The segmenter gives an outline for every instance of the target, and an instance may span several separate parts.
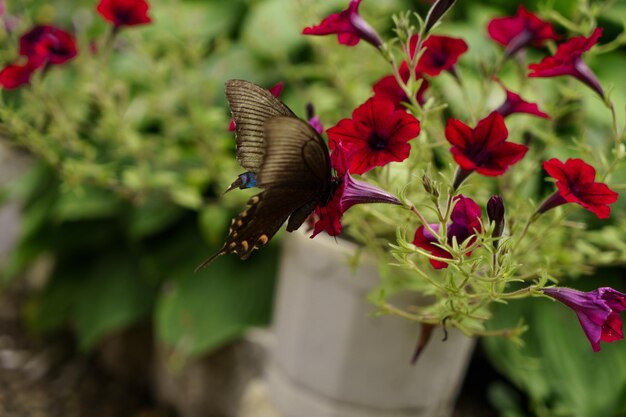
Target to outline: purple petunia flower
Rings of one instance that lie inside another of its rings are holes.
[[[582,328],[596,353],[600,348],[600,340],[609,343],[624,338],[620,313],[626,309],[626,295],[609,287],[602,287],[590,292],[584,292],[572,289],[555,287],[542,290],[545,294],[561,302],[572,309],[577,315]]]

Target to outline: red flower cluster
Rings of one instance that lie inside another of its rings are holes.
[[[537,211],[538,215],[560,205],[568,203],[576,203],[595,214],[600,219],[605,219],[609,217],[610,213],[610,209],[609,205],[615,203],[619,194],[611,190],[606,184],[595,182],[595,177],[596,173],[594,168],[580,159],[569,159],[564,163],[554,158],[544,163],[543,166],[550,176],[556,179],[556,185],[558,190],[543,203]]]
[[[420,122],[406,111],[397,109],[392,102],[375,96],[354,110],[351,119],[343,119],[333,127],[328,129],[329,147],[334,152],[338,147],[345,153],[349,171],[356,174],[362,174],[378,166],[383,166],[390,162],[401,162],[409,156],[410,150],[409,141],[420,134]]]
[[[21,36],[19,43],[19,54],[27,60],[24,64],[8,64],[0,73],[0,85],[7,89],[12,89],[28,83],[33,75],[38,69],[46,67],[50,65],[60,65],[70,60],[76,56],[77,52],[76,42],[73,36],[61,29],[48,25],[34,26],[30,31]]]
[[[503,117],[498,112],[493,112],[488,116],[480,121],[474,129],[455,119],[449,119],[445,131],[446,138],[453,146],[449,149],[460,168],[453,187],[457,188],[470,173],[474,171],[487,176],[499,176],[506,172],[510,166],[522,159],[528,150],[526,146],[506,141],[508,133]]]
[[[96,10],[106,20],[113,24],[117,28],[125,26],[133,26],[151,23],[151,18],[147,15],[149,6],[146,0],[100,0]]]
[[[471,245],[476,238],[475,235],[482,230],[481,221],[481,211],[479,206],[473,200],[462,195],[458,195],[455,199],[455,204],[451,216],[451,223],[447,228],[446,240],[448,245],[452,245],[454,239],[459,245],[471,238],[468,244]],[[429,252],[433,255],[439,258],[452,259],[452,255],[446,250],[438,245],[438,239],[426,227],[422,225],[415,232],[414,239],[412,243],[416,246]],[[434,259],[429,259],[431,265],[436,269],[440,269],[447,268],[448,264],[447,262]],[[429,224],[429,227],[435,232],[439,233],[439,224]],[[471,254],[467,252],[467,257]]]
[[[336,14],[332,14],[324,19],[319,25],[305,28],[302,33],[306,35],[322,35],[337,34],[339,43],[350,46],[354,46],[363,40],[373,45],[378,48],[382,45],[382,41],[378,33],[358,14],[358,8],[362,0],[351,0],[347,9]]]
[[[505,53],[508,58],[528,45],[532,45],[536,47],[540,47],[548,40],[558,40],[559,36],[554,31],[552,25],[548,22],[542,20],[530,12],[520,4],[516,16],[493,19],[488,25],[488,33],[491,38],[498,43],[506,47]]]
[[[544,58],[540,63],[528,65],[531,72],[528,77],[552,77],[568,75],[574,77],[587,85],[602,97],[604,97],[604,92],[599,82],[593,73],[585,63],[581,59],[582,54],[592,48],[598,41],[602,34],[602,28],[596,28],[589,38],[582,36],[572,38],[566,42],[559,45],[554,56]]]
[[[423,75],[435,76],[439,75],[442,71],[450,71],[454,73],[454,67],[460,56],[468,50],[467,44],[461,39],[433,35],[428,37],[424,43],[425,49],[418,62],[414,78],[416,80],[422,79],[422,83],[416,95],[417,103],[424,104],[424,95],[429,85]],[[373,89],[376,96],[382,98],[392,101],[397,108],[404,108],[403,103],[410,103],[410,100],[393,75],[387,75],[379,80],[373,85]],[[400,77],[405,84],[408,81],[411,74],[408,64],[402,61],[399,71]],[[418,41],[418,36],[413,36],[409,43],[410,54],[411,58],[414,56]]]

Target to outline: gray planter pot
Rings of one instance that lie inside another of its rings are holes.
[[[348,267],[347,258],[355,249],[354,245],[322,235],[310,240],[307,234],[300,231],[285,235],[273,329],[275,336],[267,371],[270,394],[282,417],[450,417],[475,341],[451,330],[445,343],[435,334],[415,366],[409,364],[418,335],[419,325],[394,316],[377,317],[372,314],[376,309],[365,297],[380,279],[373,264],[365,262],[354,272]]]

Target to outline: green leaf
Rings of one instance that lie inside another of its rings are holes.
[[[79,345],[82,349],[88,349],[94,346],[102,337],[111,332],[131,324],[143,317],[150,311],[154,294],[153,288],[145,283],[138,273],[138,269],[128,254],[119,253],[102,259],[90,267],[86,268],[73,311]]]
[[[55,220],[60,222],[65,221],[71,221],[112,217],[116,215],[123,205],[119,199],[109,191],[100,188],[88,187],[81,187],[73,190],[62,189],[59,195],[53,214]]]
[[[211,254],[202,243],[198,235],[198,240],[189,240],[183,248],[173,248],[174,251],[183,251],[185,256],[178,265],[169,272],[170,283],[166,284],[156,306],[156,327],[158,337],[188,355],[196,355],[216,348],[240,336],[243,331],[252,326],[267,325],[270,319],[276,272],[277,249],[273,244],[256,252],[247,261],[242,261],[233,255],[226,255],[219,258],[204,270],[194,273],[194,268],[205,258]]]
[[[185,211],[178,207],[163,199],[154,198],[150,199],[140,206],[131,209],[128,231],[129,236],[134,239],[142,239],[159,232],[170,225],[181,217]]]
[[[28,303],[26,313],[30,327],[36,332],[48,332],[57,330],[71,323],[75,328],[80,349],[90,349],[106,335],[131,324],[146,316],[153,304],[155,292],[154,287],[146,283],[137,273],[138,269],[133,258],[121,251],[101,257],[87,257],[80,260],[76,257],[61,261],[54,271],[45,289]]]

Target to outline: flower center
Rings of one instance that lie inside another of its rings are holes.
[[[132,21],[133,14],[133,10],[132,9],[128,7],[120,6],[114,12],[115,17],[118,21],[119,23],[124,24],[128,23]]]
[[[482,143],[475,143],[477,144],[472,144],[466,148],[466,154],[476,165],[480,166],[486,162],[490,160],[490,155]]]
[[[375,132],[372,132],[372,133],[369,138],[368,143],[371,148],[375,150],[379,151],[383,149],[387,146],[387,140],[384,138],[380,136]]]
[[[447,54],[444,52],[441,52],[433,54],[432,59],[432,60],[436,67],[442,68],[446,65],[448,60],[447,58]]]

